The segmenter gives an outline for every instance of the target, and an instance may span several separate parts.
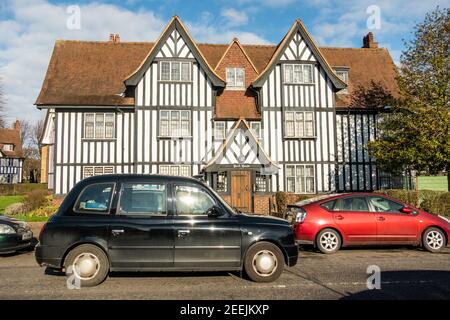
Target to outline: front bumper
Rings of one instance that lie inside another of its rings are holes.
[[[40,266],[47,266],[55,268],[59,268],[62,267],[62,258],[60,252],[60,248],[51,246],[47,246],[39,244],[38,244],[35,249],[35,257],[36,261],[39,265]]]
[[[31,232],[31,238],[24,240],[22,238],[22,233],[18,234],[14,234],[0,235],[0,253],[4,254],[5,253],[9,253],[13,252],[30,247],[31,245],[32,240],[33,236]]]

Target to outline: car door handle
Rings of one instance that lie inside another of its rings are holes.
[[[334,217],[338,220],[342,220],[345,218],[341,215],[338,215]]]
[[[190,230],[178,230],[178,237],[182,237],[187,236],[190,232]]]
[[[387,219],[383,217],[377,217],[377,220],[380,221],[384,221]]]
[[[113,236],[117,236],[117,235],[125,233],[124,232],[124,230],[122,229],[114,229],[110,232],[112,232]]]

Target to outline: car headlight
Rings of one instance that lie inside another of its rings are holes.
[[[16,233],[15,229],[8,225],[4,224],[0,224],[0,234],[14,234]]]

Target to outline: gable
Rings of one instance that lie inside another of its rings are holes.
[[[186,54],[196,59],[202,70],[204,70],[214,86],[219,87],[224,87],[226,82],[216,74],[203,55],[195,43],[178,17],[174,16],[162,34],[139,67],[124,81],[126,85],[136,86],[150,66],[156,57],[163,58],[166,53],[169,57],[178,58],[174,55],[181,55]]]
[[[271,59],[264,70],[252,84],[255,88],[261,88],[265,83],[271,72],[282,59],[295,60],[296,55],[302,57],[308,54],[305,52],[310,49],[310,53],[307,59],[316,59],[330,80],[334,87],[338,90],[346,88],[346,84],[336,75],[331,67],[328,63],[299,19],[297,19],[278,47]],[[288,59],[290,55],[295,59]]]
[[[316,62],[317,60],[314,55],[314,54],[307,44],[303,39],[300,33],[297,31],[294,35],[291,40],[286,47],[285,52],[280,56],[280,61],[290,61],[294,60],[299,61],[307,61]]]

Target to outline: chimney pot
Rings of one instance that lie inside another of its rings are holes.
[[[114,41],[114,43],[120,43],[120,35],[119,34],[115,34]]]
[[[113,33],[110,33],[109,37],[109,41],[112,42],[114,42],[115,36]]]
[[[363,37],[363,48],[378,48],[378,42],[374,42],[373,32],[369,32],[366,36]]]

